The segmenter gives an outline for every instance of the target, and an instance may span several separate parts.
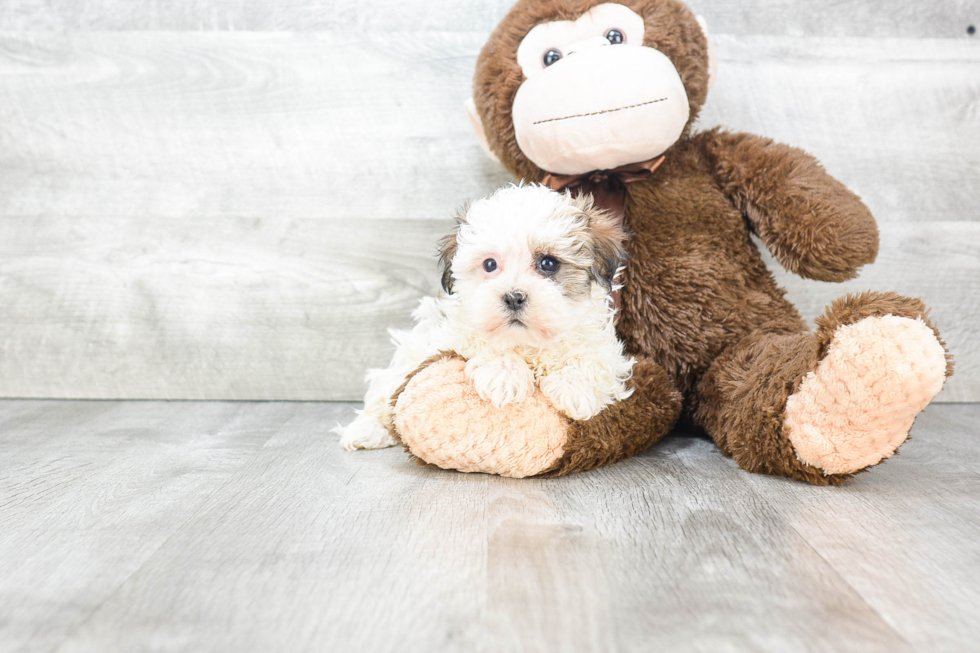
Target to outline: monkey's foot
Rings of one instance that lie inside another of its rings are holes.
[[[861,470],[891,456],[906,439],[915,418],[941,390],[946,376],[946,355],[933,330],[920,319],[885,315],[865,318],[854,323],[841,326],[834,332],[825,356],[803,380],[797,391],[787,400],[784,429],[800,460],[829,474],[847,474]]]

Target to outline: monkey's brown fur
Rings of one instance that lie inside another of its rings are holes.
[[[868,316],[893,315],[927,319],[923,303],[893,294],[865,293],[835,301],[812,334],[793,305],[786,300],[749,236],[754,232],[785,268],[807,278],[833,282],[849,279],[877,256],[878,234],[874,219],[864,204],[803,151],[757,136],[713,130],[692,135],[689,129],[708,93],[707,42],[692,12],[678,0],[618,0],[646,19],[645,44],[665,53],[675,65],[689,94],[691,117],[683,136],[666,152],[666,161],[651,179],[627,185],[625,224],[630,234],[618,331],[636,360],[633,397],[585,422],[572,423],[564,455],[547,475],[559,475],[603,465],[637,453],[668,433],[682,411],[745,470],[791,477],[816,484],[842,484],[851,475],[829,475],[800,461],[784,430],[784,412],[788,398],[823,357],[835,329]],[[544,20],[575,19],[603,0],[520,0],[490,37],[478,60],[473,93],[492,150],[516,177],[538,182],[547,174],[524,156],[515,139],[511,108],[523,75],[514,54],[528,30]]]

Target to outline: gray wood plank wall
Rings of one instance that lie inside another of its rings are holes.
[[[463,109],[478,48],[511,2],[320,2],[5,0],[0,9],[0,396],[29,397],[247,399],[358,399],[364,367],[384,363],[388,351],[385,328],[405,325],[416,299],[438,287],[433,250],[455,207],[510,180],[474,143]],[[699,125],[721,124],[770,136],[807,149],[870,204],[883,230],[880,260],[848,284],[821,284],[778,273],[808,318],[844,292],[869,288],[904,292],[925,298],[958,359],[958,372],[940,398],[945,401],[980,401],[980,203],[980,37],[967,36],[966,25],[980,23],[980,0],[928,4],[851,0],[829,3],[691,1],[711,24],[722,67]]]
[[[333,0],[266,0],[259,2],[244,0],[6,0],[0,7],[0,30],[22,31],[64,30],[286,31],[367,30],[414,32],[453,31],[489,32],[513,4],[512,0],[426,0]],[[721,33],[743,35],[840,36],[965,37],[967,25],[980,23],[980,8],[975,0],[940,0],[917,2],[910,0],[825,0],[816,3],[797,0],[689,0],[689,4]]]

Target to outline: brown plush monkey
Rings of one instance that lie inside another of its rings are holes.
[[[644,450],[667,433],[683,414],[748,471],[793,477],[816,484],[837,484],[892,455],[906,438],[916,415],[935,397],[952,371],[951,359],[922,302],[895,294],[868,292],[834,301],[811,332],[765,266],[749,234],[754,232],[785,268],[807,278],[838,282],[852,277],[877,254],[877,228],[867,207],[805,152],[758,136],[713,130],[695,134],[689,130],[707,96],[711,53],[700,22],[680,0],[621,0],[615,3],[567,0],[520,0],[493,33],[478,59],[471,116],[488,149],[518,178],[595,195],[598,203],[621,215],[630,234],[617,331],[636,362],[632,397],[581,423],[563,418],[545,401],[533,402],[509,414],[492,414],[471,389],[458,359],[448,354],[419,369],[396,399],[396,434],[415,457],[443,467],[516,476],[565,474],[610,463]]]

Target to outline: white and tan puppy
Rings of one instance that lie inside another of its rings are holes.
[[[510,185],[472,204],[457,217],[455,230],[442,242],[443,290],[439,297],[425,297],[413,314],[417,325],[410,331],[391,331],[396,350],[389,368],[369,370],[365,407],[350,425],[334,429],[346,449],[388,447],[395,443],[390,434],[394,419],[392,397],[413,371],[438,352],[455,352],[467,360],[465,371],[480,396],[499,408],[528,398],[537,386],[556,408],[575,420],[587,420],[608,405],[631,395],[626,386],[634,360],[625,356],[614,329],[611,293],[614,276],[624,256],[622,228],[601,210],[593,208],[590,195],[576,199],[538,185]]]

